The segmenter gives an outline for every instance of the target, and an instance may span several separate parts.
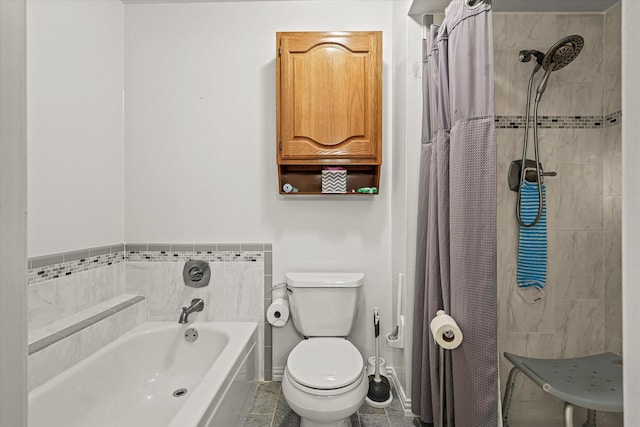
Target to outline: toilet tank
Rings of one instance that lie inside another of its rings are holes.
[[[295,327],[303,335],[309,337],[346,337],[353,327],[362,298],[362,287],[364,283],[364,273],[287,273],[286,280],[290,292],[288,293],[291,315]]]

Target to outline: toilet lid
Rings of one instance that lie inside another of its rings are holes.
[[[362,356],[352,343],[343,338],[329,338],[323,337],[307,339],[298,344],[291,352],[287,360],[287,371],[292,379],[305,386],[318,389],[334,389],[347,386],[357,380],[362,374],[364,367]]]

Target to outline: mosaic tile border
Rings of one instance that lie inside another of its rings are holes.
[[[101,247],[37,257],[29,258],[28,263],[29,267],[27,271],[27,284],[31,285],[85,271],[110,265],[119,263],[124,261],[124,244]]]
[[[134,251],[127,249],[125,255],[126,261],[146,262],[185,262],[192,259],[196,259],[208,262],[252,262],[263,261],[263,251],[244,251],[240,250],[234,251],[201,251],[189,250],[185,251],[167,250],[156,250]]]
[[[552,128],[583,129],[598,129],[619,124],[623,113],[619,111],[605,116],[582,116],[578,115],[574,116],[538,116],[538,123],[539,128],[548,129]],[[515,115],[513,116],[496,116],[495,121],[496,128],[510,129],[524,128],[525,124],[525,115]],[[531,116],[530,123],[534,120]]]
[[[538,124],[539,128],[566,128],[577,129],[600,128],[605,128],[604,116],[538,116]],[[496,128],[509,128],[516,129],[525,127],[525,115],[519,115],[517,116],[497,116],[495,120]],[[534,122],[531,116],[530,125]]]
[[[201,259],[209,262],[250,262],[263,261],[263,252],[271,249],[271,245],[262,243],[222,244],[141,244],[133,243],[112,245],[29,258],[27,274],[27,284],[31,285],[88,270],[118,263],[125,260],[159,262],[171,261],[182,262],[195,258]]]
[[[606,127],[615,126],[613,125],[618,125],[621,123],[622,115],[622,111],[617,111],[606,116],[605,119]]]

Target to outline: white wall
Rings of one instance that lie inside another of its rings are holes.
[[[637,329],[640,325],[640,313],[638,306],[640,299],[639,279],[640,275],[640,224],[638,220],[640,216],[640,193],[637,189],[637,177],[635,172],[640,161],[640,145],[637,140],[637,136],[640,132],[640,105],[639,101],[640,81],[636,78],[640,70],[640,59],[635,48],[636,42],[640,37],[640,28],[635,17],[640,16],[640,2],[633,0],[622,0],[622,104],[623,118],[622,123],[623,203],[622,224],[623,234],[623,336],[625,425],[633,426],[640,417],[640,408],[637,404],[640,398],[640,342],[637,338]]]
[[[25,71],[26,67],[25,24],[25,0],[0,3],[0,231],[0,427],[24,427],[27,423],[27,398],[26,375],[27,368],[26,311],[26,221],[25,213],[26,203],[26,92]]]
[[[421,122],[422,112],[421,99],[422,47],[421,42],[422,24],[407,15],[411,1],[399,1],[394,3],[393,46],[394,97],[393,102],[393,132],[394,147],[392,185],[392,247],[393,311],[395,316],[397,303],[398,274],[404,274],[405,290],[402,303],[405,322],[404,349],[393,350],[391,363],[406,396],[410,397],[411,380],[413,308],[415,257],[417,221],[417,193],[421,144]]]
[[[391,134],[392,67],[392,0],[352,2],[334,1],[304,2],[292,1],[219,3],[153,4],[129,4],[125,6],[126,154],[126,242],[273,242],[273,282],[281,282],[288,271],[331,270],[365,272],[365,302],[352,340],[365,355],[373,354],[372,307],[379,306],[382,311],[383,332],[391,331],[391,245],[390,240],[392,151],[394,144]],[[275,35],[277,31],[325,31],[330,30],[383,30],[383,137],[384,143],[381,194],[369,197],[288,197],[278,195],[275,153]],[[273,333],[274,370],[284,367],[288,352],[300,338],[290,325]],[[382,345],[383,355],[388,357],[386,346]]]
[[[27,86],[28,190],[28,256],[35,256],[124,242],[124,190],[123,79],[124,5],[117,0],[75,1],[50,0],[46,1],[28,0],[27,5]]]

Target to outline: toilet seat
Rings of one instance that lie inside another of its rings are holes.
[[[345,338],[325,337],[307,339],[298,344],[291,352],[287,360],[286,372],[294,385],[301,390],[314,392],[327,391],[334,392],[338,389],[350,389],[350,386],[357,386],[358,380],[363,378],[364,364],[362,357],[354,345]]]
[[[293,386],[296,389],[307,395],[318,396],[322,397],[323,396],[333,397],[347,393],[358,388],[363,382],[366,383],[366,373],[364,369],[359,378],[351,384],[341,388],[335,389],[325,389],[327,390],[313,388],[305,386],[292,379],[287,369],[286,368],[283,379],[283,383],[287,382]]]

